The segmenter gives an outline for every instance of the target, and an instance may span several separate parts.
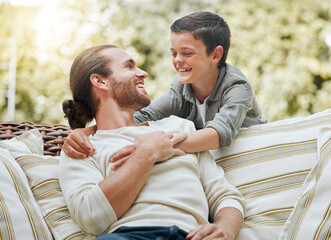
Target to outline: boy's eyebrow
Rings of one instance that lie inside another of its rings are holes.
[[[193,48],[187,47],[184,47],[180,48],[180,50],[196,50]],[[174,48],[170,48],[171,51],[175,51],[175,49]]]

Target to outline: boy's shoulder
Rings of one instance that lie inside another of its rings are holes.
[[[226,69],[226,77],[230,77],[233,78],[231,77],[239,78],[243,79],[247,81],[247,79],[245,75],[243,73],[239,68],[239,67],[233,65],[228,63],[227,62],[225,67]]]

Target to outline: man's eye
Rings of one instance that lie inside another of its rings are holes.
[[[133,67],[132,65],[127,65],[126,67],[130,69],[134,68]]]

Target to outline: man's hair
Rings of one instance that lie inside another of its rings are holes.
[[[172,24],[170,28],[172,33],[188,32],[192,33],[195,39],[203,41],[206,47],[206,52],[209,56],[215,48],[219,45],[223,47],[223,55],[221,59],[218,64],[219,69],[220,68],[225,65],[225,64],[230,46],[231,35],[229,26],[223,18],[216,14],[209,12],[196,12],[181,18],[177,20]]]
[[[103,54],[103,50],[116,47],[113,45],[101,45],[86,49],[78,55],[71,66],[70,75],[70,86],[73,97],[73,100],[64,100],[62,106],[63,111],[68,119],[69,124],[72,129],[85,127],[88,122],[92,121],[95,116],[99,102],[99,99],[93,95],[91,86],[90,77],[93,74],[98,74],[106,77],[112,73],[108,65],[111,61],[110,57]]]

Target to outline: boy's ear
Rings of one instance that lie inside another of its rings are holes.
[[[107,88],[107,87],[104,77],[100,76],[102,75],[96,74],[92,74],[90,77],[90,81],[93,86],[97,88],[102,90],[106,90]]]
[[[213,56],[213,60],[214,60],[218,63],[221,59],[223,55],[223,47],[219,45],[214,49]]]

